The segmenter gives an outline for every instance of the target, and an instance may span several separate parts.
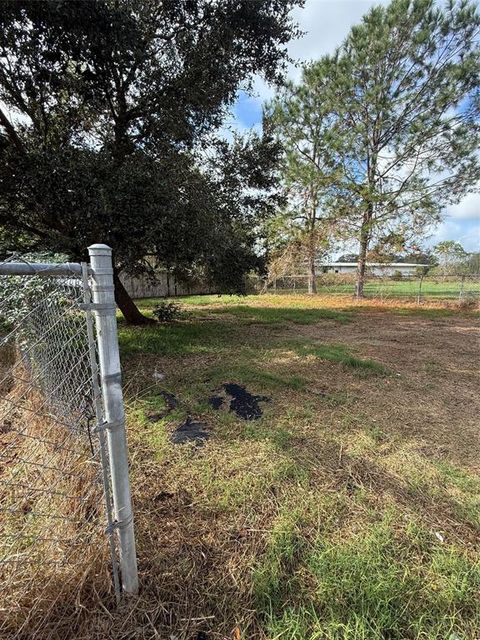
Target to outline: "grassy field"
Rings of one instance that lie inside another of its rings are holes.
[[[419,279],[415,278],[395,281],[389,278],[375,278],[368,280],[365,284],[365,296],[373,298],[407,298],[416,299],[420,294],[421,300],[453,300],[458,299],[462,296],[480,299],[480,277],[467,277],[463,283],[461,278],[447,277],[444,281],[441,277],[433,278],[426,278],[422,281],[421,288]],[[355,285],[353,281],[336,283],[334,277],[330,277],[324,283],[320,275],[317,286],[320,294],[339,295],[354,295]],[[287,287],[284,293],[291,293],[292,282],[286,279],[283,284]],[[282,293],[282,281],[280,281],[275,293]],[[303,290],[297,287],[297,291],[304,294],[307,289]]]
[[[115,613],[99,607],[79,617],[77,638],[212,640],[224,639],[347,640],[475,640],[480,629],[479,498],[480,493],[478,415],[478,316],[439,304],[419,307],[405,303],[356,303],[346,297],[262,296],[244,298],[208,296],[183,299],[184,317],[174,324],[132,328],[119,324],[128,416],[128,429],[142,593]],[[215,410],[207,401],[225,383],[243,384],[251,393],[270,398],[259,403],[264,412],[260,419],[246,422],[230,411]],[[205,424],[211,438],[201,446],[171,444],[171,432],[188,416]],[[178,406],[168,408],[165,393],[175,394]],[[145,300],[139,304],[149,314],[156,301]]]

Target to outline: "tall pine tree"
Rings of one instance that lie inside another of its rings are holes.
[[[450,1],[441,6],[433,0],[393,0],[389,5],[373,7],[359,25],[352,28],[345,42],[332,56],[326,56],[305,68],[301,86],[295,90],[309,97],[302,101],[300,122],[316,123],[317,128],[329,129],[329,163],[334,166],[335,186],[331,209],[344,233],[357,239],[359,246],[359,262],[356,292],[358,297],[363,296],[367,254],[372,241],[379,242],[387,236],[419,237],[429,225],[438,221],[446,204],[457,202],[480,178],[478,151],[480,137],[479,114],[480,103],[479,88],[480,51],[478,42],[480,19],[475,3],[468,0]],[[296,152],[300,161],[305,149],[301,146]],[[294,129],[290,143],[299,135]],[[305,124],[304,137],[310,135]]]

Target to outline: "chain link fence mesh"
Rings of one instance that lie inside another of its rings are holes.
[[[443,275],[409,276],[401,275],[367,276],[365,281],[364,292],[366,297],[375,298],[383,300],[394,299],[404,299],[420,303],[431,300],[454,300],[473,303],[480,301],[480,275]],[[308,289],[308,275],[286,275],[275,279],[271,278],[268,282],[258,279],[253,282],[253,290],[260,292],[277,293],[281,294],[306,293]],[[334,274],[318,274],[316,278],[317,293],[328,295],[355,295],[355,274],[342,273]]]
[[[96,432],[95,406],[86,313],[79,308],[85,300],[85,291],[80,273],[65,276],[19,275],[0,275],[0,582],[1,588],[0,637],[22,637],[27,628],[30,636],[42,627],[58,602],[72,615],[92,593],[108,593],[111,589],[109,545],[105,530],[105,514],[102,481],[101,452]],[[67,614],[62,624],[69,624]]]

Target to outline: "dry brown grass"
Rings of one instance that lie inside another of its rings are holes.
[[[141,640],[168,639],[187,640],[236,638],[271,639],[256,592],[256,573],[267,557],[273,540],[291,530],[299,537],[303,551],[313,548],[319,538],[337,544],[363,537],[383,512],[395,513],[392,530],[402,551],[404,528],[419,522],[428,540],[440,545],[437,534],[474,561],[478,550],[479,523],[475,521],[479,443],[476,424],[479,408],[477,371],[479,323],[474,315],[451,313],[454,309],[436,301],[422,306],[422,314],[414,303],[365,301],[360,304],[347,298],[261,296],[247,303],[255,307],[354,309],[350,323],[323,320],[308,324],[283,323],[272,331],[270,324],[244,324],[219,302],[204,307],[189,323],[224,322],[225,333],[209,351],[197,351],[194,332],[188,334],[189,345],[184,353],[143,352],[124,359],[132,481],[140,571],[141,593],[116,609],[106,593],[105,558],[93,556],[94,569],[77,583],[82,585],[78,602],[73,599],[74,584],[66,582],[67,594],[51,596],[51,609],[44,612],[43,623],[21,631],[24,640],[70,637],[80,640]],[[223,412],[215,413],[200,403],[222,380],[246,384],[252,392],[273,396],[262,420],[249,425]],[[294,350],[295,340],[309,345],[342,344],[360,358],[370,358],[388,367],[387,376],[361,376],[353,368]],[[204,421],[210,426],[211,438],[202,448],[172,446],[168,435],[187,413]],[[151,422],[147,416],[154,412],[158,386],[175,392],[181,406],[160,422]],[[312,597],[316,586],[294,555],[284,581],[300,580],[298,599]],[[226,338],[233,324],[241,335],[232,347]],[[166,374],[161,384],[152,379],[154,370]]]
[[[350,345],[358,352],[391,368],[395,375],[381,380],[351,381],[348,386],[351,392],[358,395],[359,404],[365,403],[388,436],[390,432],[407,440],[419,440],[434,455],[448,457],[476,473],[480,470],[480,440],[478,436],[478,365],[480,338],[480,323],[476,317],[453,316],[432,318],[419,316],[382,314],[367,312],[357,316],[354,323],[334,327],[325,322],[296,328],[299,334],[309,339]],[[330,383],[334,383],[333,370]]]
[[[249,296],[245,297],[245,303],[252,307],[283,308],[281,307],[309,309],[370,309],[375,312],[388,311],[396,311],[402,309],[416,311],[440,310],[442,309],[455,311],[460,310],[477,312],[480,308],[480,300],[472,298],[456,299],[451,300],[439,298],[426,298],[419,303],[410,297],[381,298],[367,297],[359,300],[350,295],[339,295],[323,294],[321,292],[313,296],[289,293],[284,295],[272,294]],[[229,304],[225,306],[225,295],[206,304],[202,304],[203,309],[223,307],[227,313]],[[184,301],[183,306],[187,308],[196,309],[197,305],[190,305]],[[241,298],[238,304],[242,304]]]
[[[98,464],[93,461],[88,445],[45,414],[43,401],[38,394],[25,389],[24,383],[13,383],[2,401],[3,422],[0,437],[2,456],[0,471],[0,506],[1,510],[0,533],[0,582],[2,586],[0,617],[0,638],[64,638],[87,616],[91,606],[101,606],[102,600],[108,601],[111,590],[108,555],[104,525],[103,503]],[[20,406],[12,411],[11,401]]]

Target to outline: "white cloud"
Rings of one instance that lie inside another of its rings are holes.
[[[440,224],[429,238],[426,244],[429,246],[433,246],[439,242],[445,240],[455,240],[459,242],[467,252],[476,252],[480,251],[480,220],[467,222],[463,221],[457,221],[451,218],[447,218],[444,222]]]
[[[306,0],[303,8],[295,8],[290,15],[305,35],[289,42],[287,49],[289,56],[297,63],[288,65],[287,77],[295,82],[299,81],[301,74],[300,63],[317,59],[325,54],[333,53],[346,37],[351,27],[360,21],[363,15],[375,4],[386,4],[389,0]],[[261,103],[272,98],[275,93],[274,88],[267,83],[258,75],[254,80],[253,93]]]
[[[471,193],[466,195],[460,203],[450,206],[446,211],[447,215],[457,220],[477,220],[480,224],[480,193]],[[479,183],[478,187],[480,187]]]
[[[469,193],[458,204],[447,207],[444,212],[445,218],[443,222],[438,225],[427,242],[428,246],[433,246],[437,243],[443,240],[455,240],[461,243],[465,250],[471,252],[476,252],[480,251],[480,193]]]
[[[307,0],[303,9],[298,7],[292,11],[292,17],[298,24],[300,29],[306,33],[302,38],[291,41],[288,48],[289,54],[292,58],[303,61],[314,60],[327,53],[332,53],[343,42],[352,26],[361,21],[362,16],[373,6],[377,4],[386,4],[387,0],[376,1],[370,0]],[[296,80],[300,79],[300,68],[292,66],[289,72],[290,79]]]

